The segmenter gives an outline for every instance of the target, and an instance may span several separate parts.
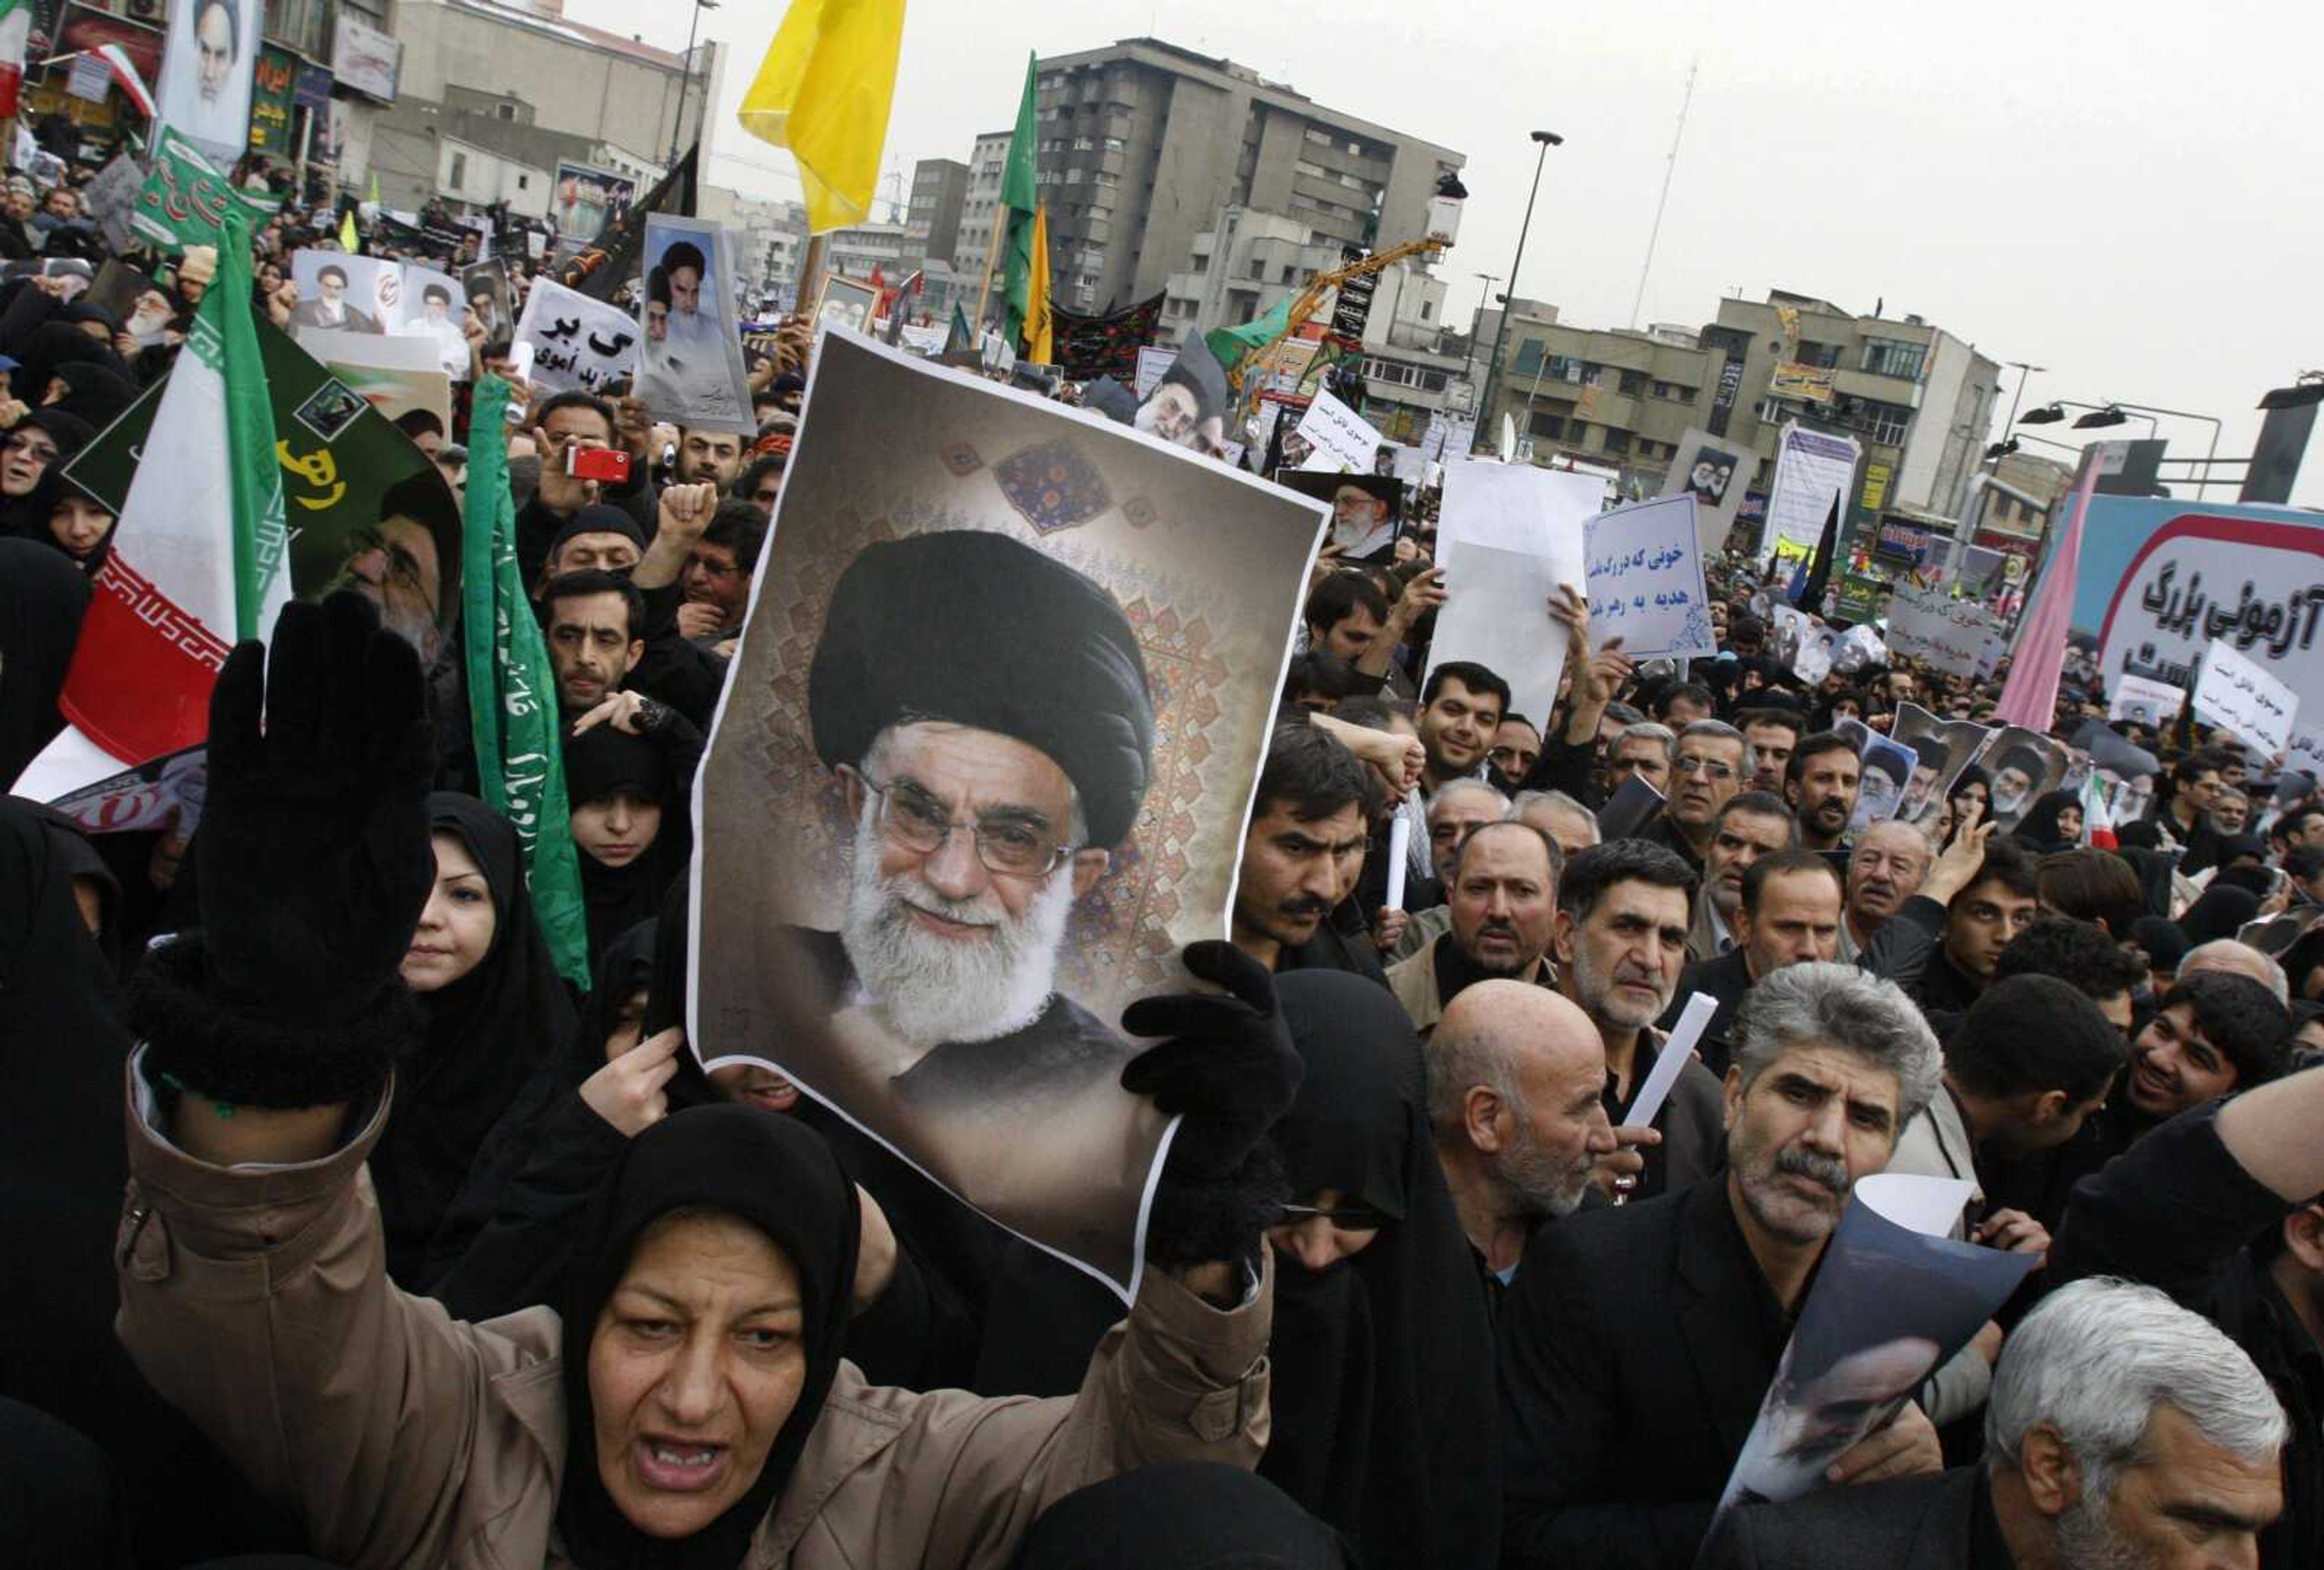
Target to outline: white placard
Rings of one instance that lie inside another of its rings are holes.
[[[1697,522],[1697,498],[1683,494],[1632,504],[1600,513],[1585,522],[1585,573],[1593,650],[1616,635],[1623,639],[1623,651],[1636,659],[1708,657],[1717,652],[1715,634],[1709,618]]]
[[[1512,713],[1548,714],[1554,706],[1566,648],[1563,629],[1551,619],[1547,606],[1561,584],[1580,589],[1583,579],[1580,531],[1575,525],[1564,550],[1553,556],[1466,542],[1445,568],[1446,603],[1437,614],[1436,633],[1431,645],[1430,668],[1454,661],[1471,661],[1488,667],[1510,685]]]
[[[2151,679],[2126,674],[2116,679],[2107,713],[2108,720],[2126,720],[2157,728],[2167,724],[2184,706],[2187,695],[2180,688]]]
[[[536,391],[553,392],[581,390],[601,394],[610,382],[632,374],[636,363],[639,330],[634,320],[619,308],[591,299],[543,277],[532,282],[514,339],[533,346],[534,366],[531,381]]]
[[[1301,468],[1328,472],[1371,474],[1375,457],[1383,439],[1379,433],[1351,408],[1326,391],[1319,389],[1296,429],[1297,434],[1313,445],[1314,450]]]
[[[1758,554],[1764,557],[1782,539],[1812,550],[1819,542],[1834,503],[1843,496],[1851,483],[1859,449],[1851,439],[1807,430],[1794,424],[1785,426],[1779,443]]]
[[[1570,582],[1579,590],[1583,585],[1583,526],[1602,509],[1602,483],[1596,476],[1532,467],[1510,467],[1489,458],[1446,463],[1435,560],[1446,566],[1470,543],[1538,555],[1559,554],[1571,564]]]
[[[1707,555],[1721,551],[1757,467],[1758,455],[1748,447],[1691,427],[1681,438],[1660,494],[1666,496],[1691,494],[1697,499],[1696,522],[1701,547]]]
[[[2222,640],[2211,641],[2197,679],[2192,701],[2197,717],[2233,732],[2242,741],[2267,754],[2289,751],[2300,699],[2284,683]]]
[[[1412,823],[1408,817],[1400,812],[1392,819],[1390,844],[1387,860],[1388,880],[1384,909],[1402,910],[1406,887]]]
[[[1623,1127],[1650,1126],[1661,1109],[1685,1063],[1692,1057],[1695,1044],[1719,1011],[1718,999],[1707,993],[1695,993],[1689,997],[1675,1028],[1668,1035],[1646,1081],[1622,1118]]]
[[[1176,351],[1148,346],[1139,347],[1133,391],[1137,402],[1142,404],[1150,397],[1176,357]]]
[[[1978,602],[1954,599],[1939,593],[1928,593],[1900,585],[1893,596],[1889,608],[1887,642],[1894,657],[1923,659],[1940,671],[1957,676],[1973,676],[1978,671],[1992,626],[1989,615]]]

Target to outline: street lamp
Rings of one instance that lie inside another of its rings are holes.
[[[2015,393],[2009,420],[2005,426],[2005,437],[2017,422],[2018,410],[2026,383],[2032,374],[2045,372],[2048,368],[2024,362],[2006,362],[2008,365],[2021,370],[2021,377]]]
[[[674,167],[678,155],[678,144],[683,133],[684,111],[693,89],[695,76],[695,50],[696,32],[702,11],[719,9],[723,0],[696,0],[690,19],[685,72],[672,135],[665,162],[665,168]]]
[[[1480,424],[1489,426],[1492,414],[1492,395],[1497,383],[1521,268],[1522,256],[1538,190],[1538,184],[1549,147],[1562,145],[1563,138],[1554,132],[1537,130],[1531,133],[1531,140],[1539,146],[1536,169],[1509,277],[1511,286],[1499,327],[1480,404]]]
[[[1494,284],[1500,281],[1499,276],[1480,272],[1471,273],[1484,282],[1485,288],[1480,297],[1478,311],[1480,319],[1483,306],[1492,299]],[[1463,383],[1473,388],[1473,365],[1476,344],[1475,327],[1473,323],[1468,352],[1464,359]]]
[[[2087,416],[2076,422],[2078,428],[2121,423],[2125,411],[2142,416],[2163,416],[2204,421],[2212,427],[2212,436],[2205,461],[2204,477],[2195,482],[2199,496],[2207,484],[2223,428],[2223,422],[2213,417],[2192,412],[2120,402],[2108,403],[2106,411],[2115,417],[2101,421],[2096,415]],[[2150,435],[2155,434],[2156,422],[2150,418]]]

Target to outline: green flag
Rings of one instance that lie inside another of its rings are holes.
[[[238,208],[251,227],[263,223],[281,208],[280,197],[263,197],[238,189],[199,150],[175,131],[164,125],[154,141],[149,171],[132,213],[131,227],[142,238],[171,254],[191,245],[220,246],[226,212]]]
[[[963,305],[955,300],[944,352],[952,353],[973,349],[976,346],[976,337],[968,322]]]
[[[479,779],[485,801],[509,817],[519,832],[533,906],[559,972],[586,990],[591,986],[586,920],[576,849],[570,836],[555,681],[538,621],[523,591],[514,549],[515,522],[503,442],[479,441],[472,452],[465,504],[463,611],[468,696]],[[502,431],[511,387],[505,380],[488,374],[475,386],[471,428],[492,432]]]
[[[1038,136],[1038,56],[1029,56],[1019,109],[1001,180],[1000,207],[1006,215],[1005,246],[1001,260],[1005,337],[1013,349],[1019,343],[1030,301],[1033,234],[1038,199],[1036,161]]]
[[[1250,322],[1238,327],[1213,329],[1205,334],[1205,341],[1222,370],[1233,370],[1243,357],[1288,332],[1291,313],[1296,295],[1286,292],[1274,309]]]

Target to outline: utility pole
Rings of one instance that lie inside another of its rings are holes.
[[[1699,60],[1691,63],[1681,109],[1644,260],[1629,325],[1634,330],[1637,325],[1673,180],[1699,69]]]

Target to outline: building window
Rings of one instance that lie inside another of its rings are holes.
[[[1072,145],[1074,151],[1090,151],[1094,149],[1095,143],[1093,139],[1086,134],[1074,137]]]
[[[1582,383],[1590,368],[1585,362],[1566,356],[1553,355],[1549,357],[1546,374],[1549,377],[1572,383]]]
[[[1926,346],[1875,338],[1868,339],[1864,346],[1862,368],[1866,373],[1914,381],[1919,380],[1926,357]]]
[[[525,190],[529,189],[529,175],[520,171],[516,177],[517,189]]]
[[[455,189],[464,188],[466,184],[466,165],[465,152],[455,152],[452,155],[447,183]]]
[[[1628,431],[1609,427],[1602,432],[1602,450],[1609,454],[1627,455],[1630,451],[1632,437]]]
[[[1295,281],[1296,271],[1296,264],[1287,263],[1281,265],[1281,282],[1287,285]]]
[[[1333,146],[1333,138],[1329,133],[1319,127],[1310,125],[1305,128],[1304,135],[1306,142],[1325,147]]]
[[[1797,364],[1815,368],[1838,369],[1840,355],[1838,346],[1815,343],[1803,340],[1798,346]]]
[[[1265,263],[1263,260],[1254,259],[1250,264],[1250,275],[1252,280],[1263,282],[1265,277]]]
[[[504,102],[497,106],[497,116],[503,121],[513,121],[517,116],[514,104]]]
[[[1433,309],[1433,301],[1424,300],[1421,304],[1420,319],[1425,322],[1431,319]]]
[[[1645,389],[1646,379],[1642,372],[1626,370],[1619,373],[1618,392],[1623,396],[1635,397],[1639,396]]]
[[[1565,434],[1565,420],[1563,416],[1544,411],[1534,413],[1529,423],[1531,432],[1534,436],[1560,440]]]

